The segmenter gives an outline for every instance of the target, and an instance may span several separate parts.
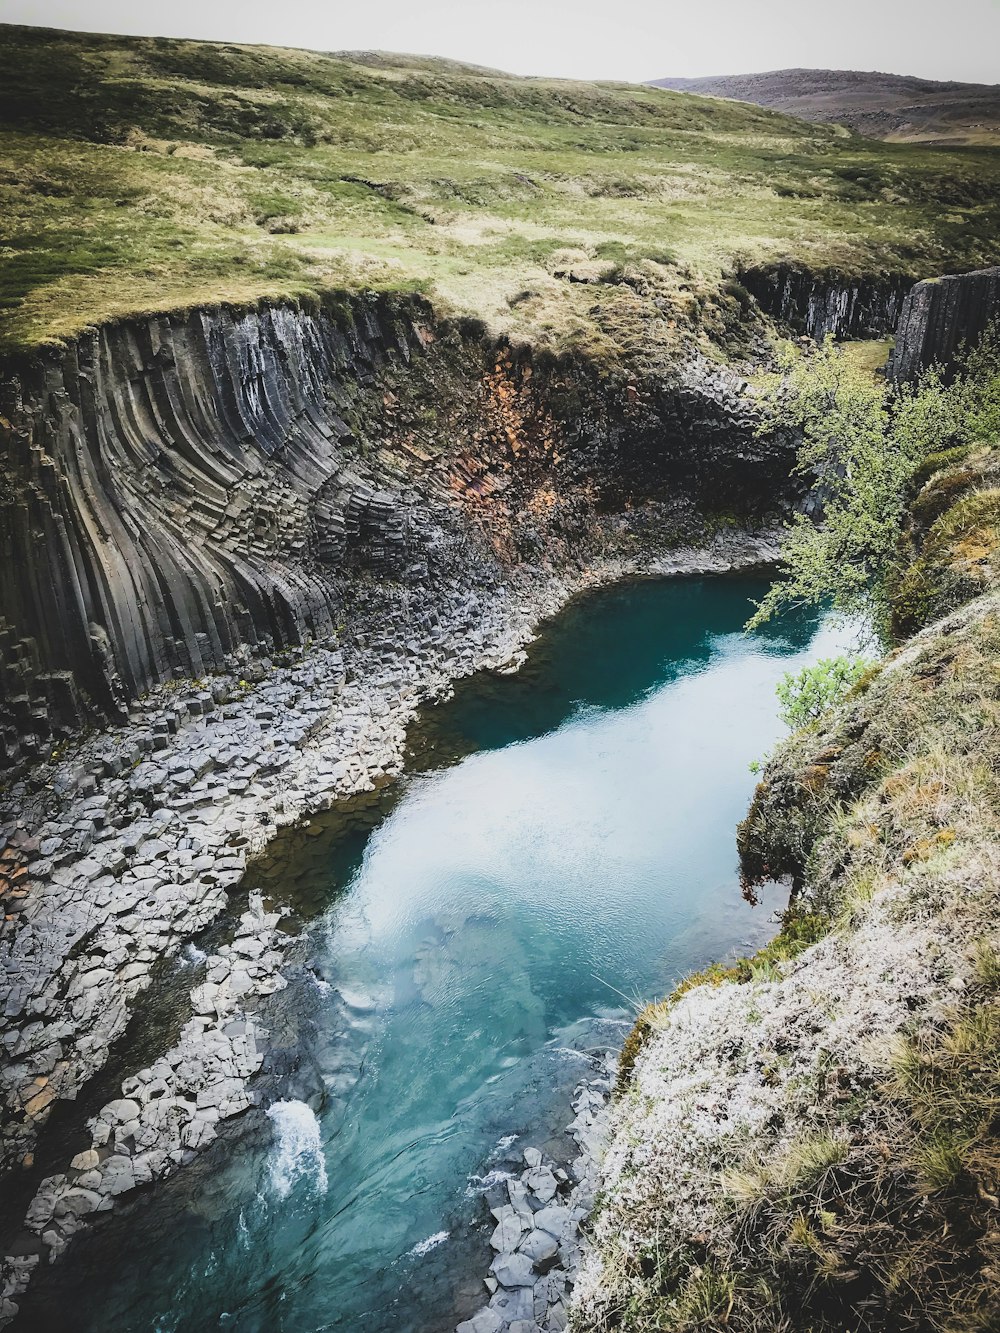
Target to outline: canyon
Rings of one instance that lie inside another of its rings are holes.
[[[10,581],[16,617],[5,664],[9,781],[3,801],[6,1000],[3,1139],[5,1167],[37,1181],[36,1140],[59,1103],[76,1099],[122,1037],[158,966],[223,913],[247,862],[282,827],[399,772],[406,724],[418,702],[468,671],[511,660],[538,620],[576,589],[635,570],[723,568],[773,556],[773,539],[723,530],[703,549],[707,509],[762,524],[788,465],[788,444],[755,438],[753,413],[733,372],[694,362],[671,386],[625,383],[617,398],[599,395],[579,366],[543,365],[434,323],[425,305],[359,301],[332,313],[289,310],[195,316],[106,331],[8,387],[12,508]],[[191,1159],[250,1103],[246,1084],[263,1063],[263,1034],[245,1007],[283,984],[273,916],[252,903],[240,938],[214,959],[177,1044],[100,1112],[91,1144],[41,1179],[7,1268],[7,1316],[42,1254],[58,1257],[88,1216]],[[75,733],[98,722],[105,725],[81,745]]]
[[[704,574],[749,579],[778,560],[784,522],[816,503],[796,462],[797,432],[773,423],[778,345],[839,341],[905,392],[933,364],[948,378],[1000,315],[992,159],[868,142],[765,111],[644,89],[527,80],[419,58],[284,51],[10,29],[0,106],[11,167],[0,182],[11,223],[0,378],[0,944],[2,968],[0,1323],[44,1328],[75,1250],[190,1187],[205,1190],[267,1129],[273,1198],[326,1184],[329,1128],[303,1100],[314,1011],[295,1011],[304,993],[350,1028],[350,987],[334,992],[306,959],[309,912],[289,904],[294,866],[333,857],[324,821],[357,820],[377,857],[403,787],[492,743],[434,751],[433,707],[514,679],[591,589],[674,577],[706,606],[725,583],[682,582]],[[825,1136],[825,1172],[862,1148],[841,1115],[887,1072],[865,1043],[874,1020],[903,1040],[914,1013],[948,1021],[949,1001],[983,984],[962,940],[991,934],[987,815],[940,814],[968,802],[930,700],[946,695],[960,730],[982,711],[992,629],[992,463],[943,456],[905,537],[920,576],[897,653],[837,714],[773,752],[739,836],[745,892],[789,876],[835,925],[804,951],[698,979],[641,1011],[614,1079],[622,994],[576,1088],[552,1079],[546,1116],[575,1111],[573,1144],[538,1135],[479,1163],[502,1174],[481,1192],[494,1229],[486,1306],[463,1290],[463,1333],[616,1328],[656,1297],[749,1319],[735,1215],[719,1208],[719,1174],[774,1170],[757,1190],[775,1215],[783,1162],[797,1144]],[[463,938],[451,906],[415,948],[413,977],[431,1012]],[[956,537],[937,528],[954,492],[966,498],[946,599],[928,569]],[[842,867],[868,855],[873,827],[896,860],[873,869],[842,906]],[[946,756],[912,804],[893,764],[926,765],[923,734]],[[828,1254],[836,1227],[819,1216],[780,1253]],[[733,653],[726,631],[699,624],[714,668]],[[427,1225],[407,1261],[444,1247],[441,1227]],[[644,1000],[679,979],[649,971],[634,980]],[[967,858],[928,883],[958,836]],[[737,892],[736,872],[723,866],[706,893]],[[465,1215],[464,1255],[490,1241]],[[970,899],[965,913],[940,906],[950,884]],[[494,965],[473,929],[473,974]],[[951,649],[972,669],[972,685],[953,681]],[[799,1280],[779,1265],[774,1308]],[[695,675],[708,669],[690,645],[677,655]],[[660,1238],[685,1264],[658,1267]],[[772,667],[796,639],[760,650]],[[712,961],[693,947],[679,971]],[[327,866],[323,910],[337,915]],[[66,77],[46,97],[52,60]]]
[[[442,325],[424,302],[348,300],[331,310],[273,309],[167,317],[107,329],[5,381],[4,415],[9,433],[6,585],[4,869],[6,1002],[3,1144],[7,1170],[32,1168],[38,1135],[61,1100],[76,1098],[122,1036],[157,967],[225,911],[247,862],[280,828],[399,772],[405,724],[417,703],[475,668],[515,660],[536,621],[576,589],[629,572],[721,568],[773,558],[776,496],[791,501],[789,440],[758,433],[759,408],[744,379],[693,357],[669,384],[629,380],[610,395],[580,363],[534,360],[467,327]],[[8,1316],[42,1253],[57,1258],[89,1215],[190,1160],[248,1105],[267,1042],[252,1003],[283,985],[276,919],[257,901],[224,954],[214,955],[177,1044],[98,1114],[92,1144],[41,1181],[27,1214],[29,1236],[8,1258]],[[780,273],[761,286],[776,317],[821,308],[827,333],[856,333],[857,286],[799,283]],[[905,336],[924,347],[956,331],[911,298]],[[881,333],[898,303],[893,280],[881,288]]]

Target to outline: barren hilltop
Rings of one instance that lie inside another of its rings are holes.
[[[651,86],[745,102],[771,108],[811,121],[842,124],[859,134],[878,139],[995,146],[1000,140],[1000,86],[938,81],[878,72],[801,69],[789,69],[755,74],[715,76],[694,79],[664,78],[651,81]]]

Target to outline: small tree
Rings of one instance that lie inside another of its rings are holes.
[[[819,352],[805,357],[790,350],[782,365],[771,426],[802,432],[796,470],[809,479],[822,511],[822,523],[799,513],[788,526],[782,552],[782,577],[771,586],[747,626],[753,630],[786,608],[826,604],[843,613],[864,616],[877,634],[887,639],[888,612],[886,587],[899,555],[900,539],[915,471],[925,457],[953,445],[968,444],[988,436],[1000,422],[1000,362],[994,336],[968,357],[952,383],[945,384],[938,370],[927,371],[915,386],[892,387],[849,359],[829,339]]]

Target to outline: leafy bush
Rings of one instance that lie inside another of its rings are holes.
[[[776,689],[781,708],[781,718],[791,729],[796,730],[817,721],[826,710],[842,700],[874,663],[862,657],[842,657],[823,659],[797,673],[786,673]]]

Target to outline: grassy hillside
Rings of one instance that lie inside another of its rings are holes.
[[[0,339],[9,350],[67,337],[86,325],[133,312],[350,287],[422,288],[439,303],[538,342],[655,359],[681,336],[723,341],[739,321],[746,293],[722,276],[736,261],[786,257],[862,270],[895,267],[921,274],[994,262],[1000,252],[1000,155],[866,143],[762,109],[631,86],[517,78],[448,62],[360,53],[341,55],[167,40],[90,36],[8,26],[0,30]]]
[[[758,74],[653,81],[652,86],[753,103],[816,122],[842,124],[863,135],[897,141],[1000,147],[1000,86],[937,81],[883,73],[835,70],[791,69]]]

